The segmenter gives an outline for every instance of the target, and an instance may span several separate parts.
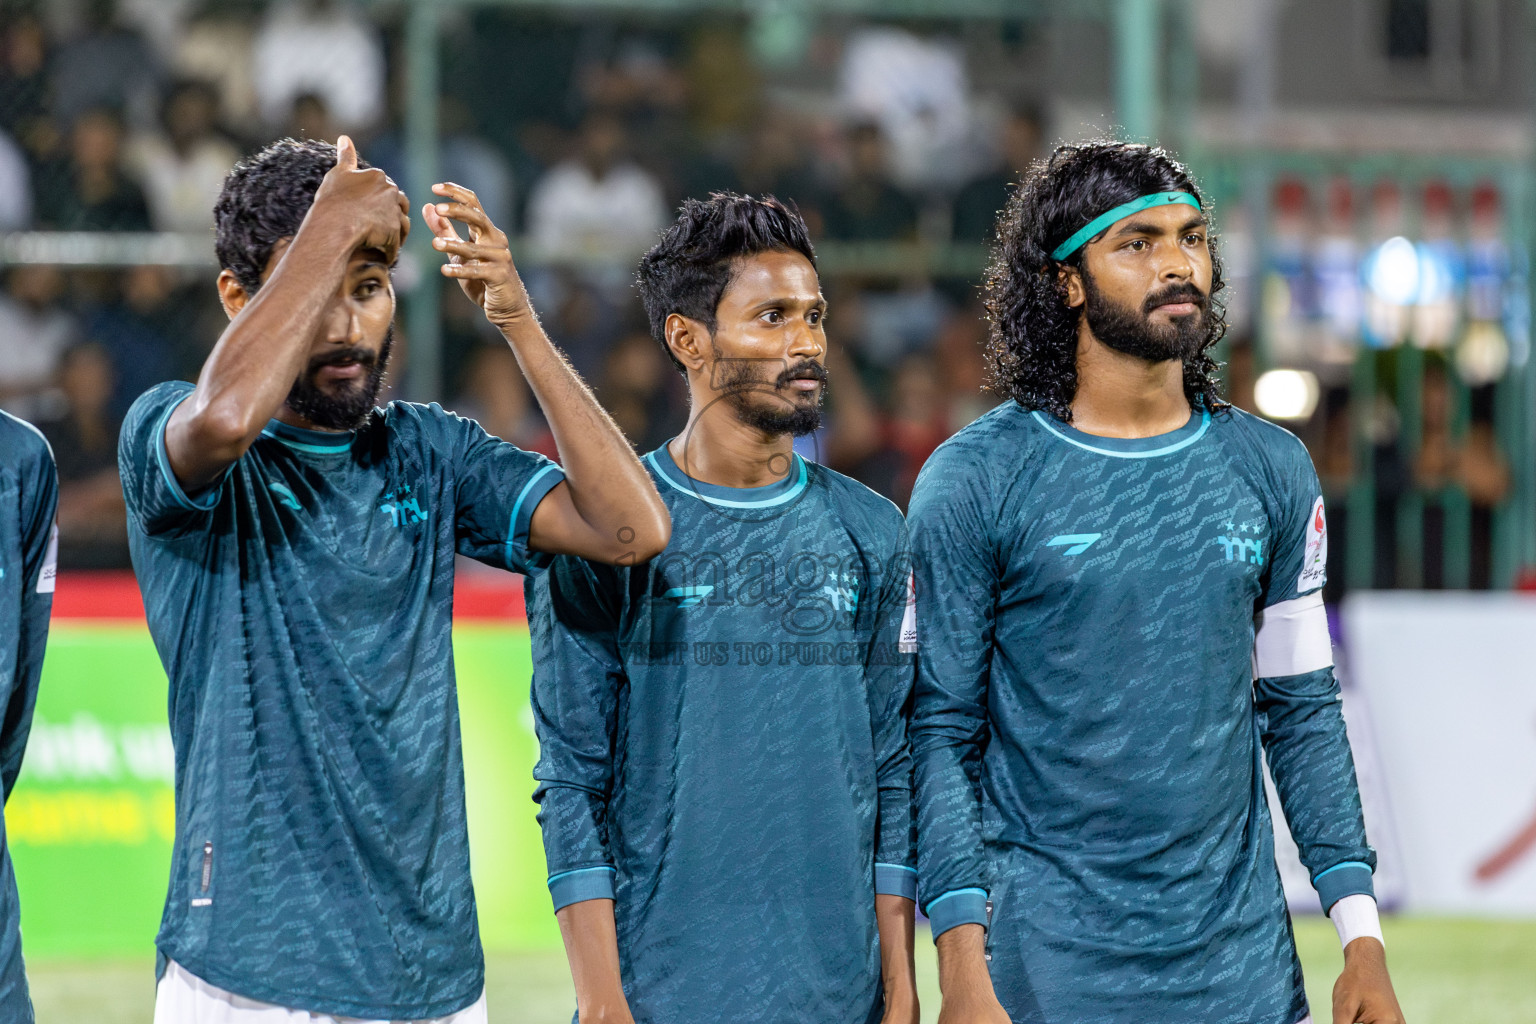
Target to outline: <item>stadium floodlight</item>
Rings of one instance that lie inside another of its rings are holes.
[[[1387,239],[1368,259],[1366,274],[1368,287],[1381,300],[1394,306],[1406,306],[1418,300],[1421,284],[1421,269],[1418,249],[1406,238],[1398,236]]]
[[[1288,369],[1269,370],[1258,377],[1254,387],[1254,400],[1259,412],[1271,420],[1304,420],[1310,417],[1318,404],[1320,393],[1317,377],[1311,371]]]

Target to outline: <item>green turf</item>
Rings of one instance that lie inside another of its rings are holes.
[[[1536,922],[1418,918],[1389,918],[1384,925],[1390,963],[1408,1024],[1482,1024],[1486,1022],[1536,1022]],[[38,962],[28,967],[39,1024],[144,1024],[152,1018],[152,962]],[[559,952],[528,954],[490,954],[487,964],[488,1001],[492,1024],[565,1024],[573,1006],[565,963]],[[1317,1024],[1331,1024],[1328,995],[1342,961],[1332,926],[1322,918],[1298,919],[1296,930]],[[924,1022],[937,1021],[938,999],[931,942],[922,930],[917,937]]]

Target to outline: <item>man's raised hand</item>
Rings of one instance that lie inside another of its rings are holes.
[[[444,275],[458,280],[465,293],[497,327],[505,330],[531,314],[526,290],[512,262],[507,236],[491,222],[473,191],[453,183],[441,183],[433,186],[432,192],[449,200],[424,205],[422,214],[434,236],[433,247],[449,257],[441,269]],[[469,238],[461,239],[453,224],[453,220],[465,224]]]
[[[377,168],[359,169],[357,150],[349,136],[341,135],[337,142],[337,163],[328,171],[316,193],[312,213],[351,228],[354,234],[354,248],[378,248],[393,262],[410,230],[409,203],[405,195],[383,171]]]

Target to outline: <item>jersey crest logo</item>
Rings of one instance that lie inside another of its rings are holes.
[[[1065,547],[1063,554],[1067,556],[1074,556],[1084,552],[1102,537],[1102,533],[1092,533],[1090,534],[1076,534],[1060,535],[1052,538],[1046,542],[1046,547]]]
[[[702,603],[715,589],[713,585],[703,585],[699,586],[679,587],[669,589],[661,595],[663,599],[671,599],[676,601],[679,607],[691,607]]]
[[[417,499],[411,495],[411,486],[406,484],[383,495],[378,510],[390,516],[391,526],[398,527],[423,522],[428,518],[428,513],[421,508]]]
[[[1222,548],[1225,560],[1248,563],[1259,566],[1264,566],[1266,537],[1259,536],[1263,531],[1262,523],[1246,522],[1239,525],[1229,520],[1226,524],[1226,534],[1219,535],[1214,539]],[[1256,536],[1243,536],[1243,534],[1253,534]]]
[[[277,482],[269,483],[269,490],[275,494],[279,503],[295,511],[302,511],[302,507],[293,492],[286,485]]]
[[[857,612],[859,596],[859,588],[857,575],[845,572],[841,578],[841,584],[835,579],[832,585],[823,586],[822,590],[828,597],[834,611]]]

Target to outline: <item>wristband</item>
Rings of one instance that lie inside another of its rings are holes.
[[[1330,908],[1329,916],[1336,928],[1342,947],[1346,947],[1356,938],[1371,937],[1384,944],[1377,904],[1371,896],[1363,894],[1353,894],[1340,899]]]

